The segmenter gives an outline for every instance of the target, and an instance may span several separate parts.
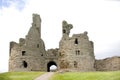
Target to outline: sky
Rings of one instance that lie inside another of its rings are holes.
[[[82,32],[86,31],[88,32],[89,40],[93,41],[94,43],[94,48],[95,58],[98,59],[103,59],[109,57],[116,56],[120,56],[120,29],[119,31],[120,23],[120,0],[0,0],[0,51],[1,49],[0,56],[0,72],[4,72],[8,71],[9,50],[9,43],[12,41],[19,42],[19,38],[25,38],[31,25],[32,21],[32,14],[35,13],[39,14],[42,20],[41,26],[42,30],[41,32],[42,36],[43,41],[44,39],[46,49],[54,48],[59,47],[59,42],[62,36],[62,21],[65,20],[69,23],[73,25],[73,29],[71,30],[70,37],[74,34],[84,33]]]

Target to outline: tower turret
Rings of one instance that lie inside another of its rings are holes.
[[[73,27],[72,24],[69,24],[65,21],[63,21],[62,24],[62,34],[63,34],[62,38],[65,39],[69,37],[70,31]]]
[[[34,17],[32,17],[33,19],[32,27],[34,27],[38,30],[40,39],[41,37],[41,20],[40,15],[36,14],[31,15]]]

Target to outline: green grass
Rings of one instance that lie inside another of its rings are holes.
[[[120,80],[120,71],[113,71],[109,72],[73,72],[59,73],[55,73],[55,75],[54,75],[49,79],[52,80]]]
[[[120,80],[120,71],[113,71],[109,72],[70,72],[60,73],[56,73],[49,79],[52,80]],[[0,76],[0,80],[33,80],[37,77],[44,73],[45,72],[9,72],[5,73],[1,73]]]
[[[32,80],[44,73],[45,72],[8,72],[6,73],[1,73],[0,76],[0,80]]]

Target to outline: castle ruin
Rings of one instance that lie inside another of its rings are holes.
[[[94,45],[92,41],[90,41],[88,35],[87,37],[87,32],[86,32],[79,34],[75,34],[71,37],[69,37],[70,31],[73,27],[73,25],[71,24],[69,24],[65,21],[62,22],[62,37],[59,43],[59,48],[53,49],[45,50],[45,46],[44,42],[41,38],[41,19],[39,15],[37,14],[33,14],[33,21],[32,26],[29,31],[25,38],[26,39],[22,38],[19,39],[19,43],[14,42],[10,42],[10,46],[9,61],[9,71],[48,71],[48,72],[50,71],[50,67],[51,65],[55,65],[57,66],[57,70],[72,71],[91,71],[102,70],[101,65],[106,65],[101,62],[97,60],[95,60],[94,51]],[[120,70],[120,57],[118,57],[117,70]],[[115,63],[114,65],[116,65]]]

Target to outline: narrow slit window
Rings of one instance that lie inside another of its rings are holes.
[[[80,55],[80,51],[78,49],[78,55]]]
[[[75,38],[75,44],[78,44],[78,40],[79,39]]]
[[[75,51],[76,53],[77,56],[77,50]]]
[[[37,44],[37,48],[39,48],[39,44]]]
[[[75,51],[76,55],[80,55],[80,50],[77,50]]]

